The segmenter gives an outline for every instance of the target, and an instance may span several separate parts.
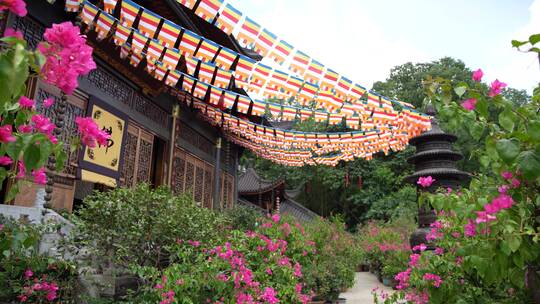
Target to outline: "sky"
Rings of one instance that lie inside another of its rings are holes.
[[[498,79],[517,89],[525,89],[530,93],[540,79],[540,67],[537,58],[532,54],[521,53],[511,47],[511,39],[526,40],[531,34],[540,33],[540,0],[347,0],[228,0],[232,5],[270,31],[326,66],[368,88],[376,81],[385,80],[389,75],[392,67],[408,62],[418,63],[431,61],[447,56],[462,60],[471,70],[482,68],[485,74],[484,80],[489,82]]]

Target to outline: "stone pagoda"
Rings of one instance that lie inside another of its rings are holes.
[[[417,186],[418,191],[425,191],[434,192],[439,188],[447,188],[458,189],[467,184],[470,180],[470,175],[458,169],[456,163],[463,158],[462,154],[457,152],[452,149],[452,145],[458,139],[455,135],[446,133],[441,129],[435,116],[436,112],[434,106],[429,104],[426,109],[426,114],[432,116],[431,125],[432,129],[420,135],[410,139],[409,144],[415,146],[416,150],[415,154],[408,159],[409,163],[414,164],[415,168],[415,172],[411,175],[406,177],[406,181],[411,183]],[[421,206],[418,212],[418,221],[419,227],[412,235],[410,240],[411,248],[422,243],[428,244],[426,237],[430,230],[430,224],[436,220],[436,216],[431,208],[427,206]],[[429,188],[423,188],[416,184],[419,177],[426,177],[429,176],[433,177],[436,181]]]

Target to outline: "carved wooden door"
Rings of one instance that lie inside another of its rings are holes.
[[[125,143],[123,165],[121,173],[120,182],[121,185],[127,187],[133,187],[139,183],[151,183],[154,145],[154,134],[138,126],[135,122],[129,121],[127,136]]]

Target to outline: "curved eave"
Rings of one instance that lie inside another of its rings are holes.
[[[443,169],[427,169],[415,172],[415,173],[405,178],[405,181],[412,183],[414,183],[421,177],[431,176],[436,179],[447,178],[451,178],[456,179],[462,181],[468,181],[473,177],[469,173],[456,169],[445,168]]]
[[[242,189],[238,188],[238,194],[241,195],[254,195],[263,193],[268,192],[275,189],[280,187],[284,184],[284,180],[278,180],[278,181],[270,185],[265,185],[264,187],[258,188]]]
[[[417,153],[407,159],[408,163],[414,164],[415,163],[419,160],[424,160],[434,158],[445,160],[449,160],[458,161],[462,159],[464,157],[459,153],[451,150],[445,149],[432,149],[434,150],[430,150]]]
[[[450,142],[454,142],[458,139],[457,138],[456,136],[452,134],[442,133],[430,133],[430,131],[427,132],[422,134],[418,136],[414,137],[409,140],[409,144],[415,146],[419,143],[427,141],[441,140]]]

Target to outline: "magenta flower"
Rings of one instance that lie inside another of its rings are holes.
[[[12,29],[13,28],[6,28],[4,33],[4,37],[13,37],[22,40],[24,40],[23,34],[20,31]]]
[[[276,213],[277,214],[272,215],[271,218],[274,223],[279,223],[280,219],[280,215]]]
[[[97,144],[104,146],[106,145],[109,138],[110,138],[110,134],[100,129],[96,122],[90,117],[85,118],[81,117],[77,117],[75,121],[78,126],[79,133],[81,134],[81,142],[91,148],[95,148]]]
[[[418,251],[422,252],[426,250],[427,248],[427,246],[426,245],[422,243],[422,244],[414,246],[412,249],[414,251]]]
[[[43,101],[43,105],[46,109],[47,108],[51,107],[54,103],[55,102],[54,98],[50,97],[44,100]]]
[[[12,126],[10,125],[3,125],[5,126],[0,127],[0,142],[6,143],[9,142],[15,142],[16,140],[16,139],[12,134]]]
[[[21,179],[25,178],[26,174],[26,169],[25,165],[23,161],[18,161],[17,165],[18,171],[16,177],[17,179]]]
[[[498,187],[498,192],[502,194],[506,194],[509,189],[509,186],[507,185],[502,185]]]
[[[47,177],[45,172],[45,168],[39,168],[41,169],[34,170],[32,171],[32,175],[34,178],[34,182],[37,184],[41,185],[45,185],[47,181]]]
[[[33,274],[32,270],[28,269],[24,272],[24,275],[25,279],[28,279],[32,277],[33,275]]]
[[[279,299],[276,297],[277,295],[276,291],[271,287],[266,287],[264,290],[263,294],[261,295],[261,299],[266,301],[267,303],[274,304],[279,302]]]
[[[478,82],[480,82],[484,74],[482,70],[480,69],[477,70],[472,73],[472,77],[473,81]]]
[[[500,94],[503,88],[507,86],[507,84],[503,82],[501,82],[497,79],[491,83],[491,85],[490,90],[488,95],[491,97],[492,97],[496,96]]]
[[[513,176],[513,174],[511,172],[507,171],[503,171],[501,174],[502,177],[507,180],[511,179]]]
[[[34,128],[40,133],[50,136],[52,136],[52,133],[55,127],[55,125],[51,123],[49,119],[46,117],[42,115],[38,114],[32,116],[31,120],[34,124]]]
[[[423,186],[421,187],[426,188],[432,185],[435,180],[435,179],[430,176],[426,176],[428,177],[419,177],[417,184]]]
[[[443,255],[444,253],[444,249],[440,247],[437,247],[434,252],[435,252],[436,255]]]
[[[475,98],[471,98],[464,100],[461,104],[461,106],[465,109],[469,111],[473,111],[475,108],[477,101]]]
[[[475,222],[471,219],[469,219],[467,224],[465,225],[464,226],[464,232],[465,236],[470,237],[472,237],[476,235],[476,226]]]
[[[9,10],[13,13],[21,17],[25,17],[27,13],[26,4],[23,0],[1,0],[0,3],[0,12],[5,10]]]
[[[27,134],[32,132],[33,131],[33,127],[29,125],[20,125],[18,128],[18,130],[20,133]]]
[[[514,178],[512,178],[511,182],[512,188],[518,188],[521,184],[521,183],[518,179]]]
[[[410,257],[409,266],[412,267],[416,267],[418,264],[420,258],[420,254],[411,254]]]
[[[477,224],[482,223],[487,223],[496,220],[496,216],[486,213],[488,212],[482,211],[476,211],[477,215],[476,222]]]
[[[441,284],[442,283],[442,279],[437,275],[429,273],[425,273],[423,277],[424,280],[427,281],[433,281],[433,285],[438,288]]]
[[[19,100],[19,106],[23,109],[32,109],[34,106],[34,100],[30,99],[25,96],[22,96]]]
[[[13,160],[8,156],[4,156],[0,157],[0,165],[3,166],[11,165],[13,162]]]
[[[81,75],[85,75],[97,67],[92,57],[92,48],[86,44],[86,37],[80,34],[80,29],[69,22],[65,22],[60,24],[55,24],[44,32],[44,37],[47,43],[39,43],[38,48],[46,58],[46,62],[42,69],[43,78],[46,82],[58,87],[67,94],[71,94],[78,85],[77,78]]]

